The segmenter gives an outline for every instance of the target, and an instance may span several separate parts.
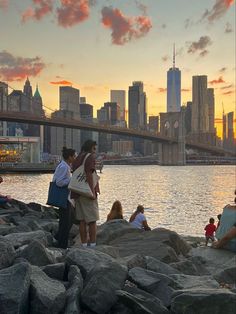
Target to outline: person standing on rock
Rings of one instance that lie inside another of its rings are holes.
[[[88,240],[89,240],[89,246],[92,247],[96,246],[96,240],[97,226],[96,221],[99,220],[99,213],[97,195],[100,194],[99,183],[95,185],[93,181],[93,172],[97,170],[95,168],[96,152],[96,142],[92,140],[87,140],[82,146],[81,151],[73,163],[72,167],[72,171],[74,171],[82,165],[86,156],[84,167],[86,175],[86,179],[93,194],[91,198],[80,195],[74,192],[71,192],[71,198],[75,199],[76,218],[79,222],[79,228],[80,236],[83,247],[88,247]],[[88,239],[87,226],[89,233],[89,239]]]
[[[144,214],[144,207],[142,205],[138,205],[136,210],[131,216],[129,221],[133,227],[140,229],[144,229],[145,231],[149,231],[152,229],[148,226],[146,218]]]
[[[54,173],[52,182],[55,182],[58,187],[68,186],[71,178],[71,165],[75,158],[75,150],[70,148],[63,147],[62,151],[62,155],[63,159],[58,165]],[[68,199],[67,204],[67,208],[59,208],[59,227],[57,235],[55,237],[58,242],[58,247],[66,249],[68,245],[69,232],[72,226],[74,217],[74,210],[71,204]]]

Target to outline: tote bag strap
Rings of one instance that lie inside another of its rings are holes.
[[[91,154],[92,153],[87,153],[82,163],[83,168],[85,164],[85,163],[87,159]]]

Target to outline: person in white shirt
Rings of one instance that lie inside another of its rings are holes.
[[[71,169],[70,165],[71,165],[75,158],[75,150],[70,148],[63,147],[62,151],[62,155],[63,159],[57,166],[53,176],[53,182],[55,182],[58,187],[68,186],[71,178]],[[68,244],[69,232],[73,223],[74,215],[74,210],[70,202],[68,200],[67,204],[67,208],[59,208],[59,228],[57,233],[55,237],[58,242],[58,247],[63,248],[67,248]]]
[[[139,229],[145,229],[143,230],[148,231],[152,229],[148,226],[146,218],[144,214],[144,207],[142,205],[138,205],[136,210],[131,216],[129,221],[132,226]]]

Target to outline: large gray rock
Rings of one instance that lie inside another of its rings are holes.
[[[134,255],[127,256],[121,259],[118,259],[118,262],[124,265],[129,269],[136,267],[146,268],[147,266],[146,262],[146,258],[142,255],[138,254],[132,254]]]
[[[28,299],[30,283],[30,266],[26,263],[20,263],[0,271],[0,314],[15,314],[17,313],[22,314],[28,314]]]
[[[235,262],[235,267],[228,268],[215,274],[213,277],[217,280],[218,283],[223,284],[232,284],[236,286],[236,264]]]
[[[14,248],[10,242],[4,238],[5,237],[0,236],[0,270],[4,268],[8,267],[12,264],[15,257],[15,252]]]
[[[192,289],[196,288],[203,289],[214,289],[219,288],[219,284],[213,277],[209,276],[195,276],[180,274],[170,274],[169,277],[170,278],[175,281],[176,285],[179,289]]]
[[[178,254],[186,255],[190,248],[185,241],[180,238],[177,233],[169,230],[159,228],[147,232],[138,230],[140,232],[127,233],[109,242],[109,244],[118,248],[121,257],[123,257],[134,254],[142,254],[146,256],[151,256],[160,260],[167,263],[175,262],[179,261],[178,258]]]
[[[205,266],[206,262],[203,258],[194,256],[187,259],[176,263],[172,263],[169,265],[176,269],[180,272],[184,274],[191,275],[201,276],[206,275],[210,275],[210,273]]]
[[[184,290],[176,293],[176,296],[174,295],[172,300],[171,307],[172,312],[176,314],[206,314],[210,313],[219,314],[225,313],[230,314],[235,314],[236,306],[236,294],[230,292],[224,289],[215,290],[215,289],[208,290],[204,289],[204,290],[197,289],[195,290]]]
[[[148,293],[137,288],[133,287],[128,287],[130,288],[125,288],[125,290],[119,290],[115,293],[118,297],[118,302],[123,304],[129,308],[132,312],[132,313],[139,314],[168,314],[169,312],[163,305],[159,299]]]
[[[66,274],[66,270],[65,263],[54,263],[56,264],[48,265],[47,265],[41,268],[50,278],[55,279],[61,281],[65,280]]]
[[[115,219],[117,220],[112,220],[105,223],[98,227],[97,236],[97,244],[99,245],[103,244],[107,244],[107,245],[113,240],[118,238],[123,235],[128,233],[132,233],[137,234],[141,232],[141,230],[135,228],[130,225],[126,220],[120,219]]]
[[[47,237],[44,231],[38,230],[39,231],[35,231],[23,233],[13,233],[5,236],[6,239],[10,241],[15,248],[17,248],[23,245],[28,244],[34,240],[38,240],[45,245],[47,245]]]
[[[37,240],[33,240],[19,255],[19,256],[24,258],[29,261],[32,265],[40,266],[44,266],[50,264],[56,263],[56,259],[54,259],[54,257],[47,252],[45,247],[42,243]]]
[[[119,258],[119,250],[116,248],[112,246],[106,245],[99,245],[95,247],[94,250],[97,251],[104,253],[112,257],[113,258]]]
[[[31,280],[30,293],[30,313],[33,314],[56,314],[60,313],[63,309],[65,304],[65,288],[63,284],[58,281],[52,279],[47,276],[42,270],[35,266],[32,266]]]
[[[153,271],[159,273],[167,275],[172,274],[180,273],[179,270],[178,270],[174,268],[170,265],[162,262],[152,257],[148,256],[145,257],[146,262],[146,266],[147,270]]]
[[[132,268],[129,272],[129,280],[134,283],[141,289],[153,295],[163,302],[163,304],[168,307],[170,304],[171,300],[171,296],[173,292],[173,288],[176,287],[175,282],[167,276],[162,274],[160,274],[137,267],[138,268]]]
[[[113,261],[114,259],[108,255],[98,251],[91,249],[88,248],[84,249],[76,249],[78,248],[71,250],[67,253],[66,258],[66,263],[69,265],[77,265],[79,268],[84,278],[85,278],[88,272],[100,262],[106,262]]]
[[[86,278],[85,285],[81,295],[81,302],[88,308],[94,312],[99,314],[103,314],[107,312],[117,301],[116,290],[120,290],[123,286],[127,276],[127,267],[122,266],[115,262],[108,262],[106,263],[101,263],[95,266],[89,273]]]
[[[69,287],[66,292],[66,306],[64,312],[64,314],[80,314],[81,312],[80,303],[79,301],[80,297],[83,287],[83,280],[82,276],[78,267],[74,265],[70,266],[70,267],[68,275]]]

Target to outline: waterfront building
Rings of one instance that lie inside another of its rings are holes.
[[[80,103],[80,117],[82,121],[89,123],[93,123],[93,106],[89,104],[84,103]],[[92,139],[93,135],[93,132],[91,131],[85,130],[81,130],[80,133],[81,144],[85,142],[86,140],[91,139]],[[86,100],[85,98],[84,100]]]
[[[185,120],[185,129],[186,135],[190,134],[192,129],[191,127],[192,111],[192,102],[190,101],[188,101],[186,105],[184,118]]]
[[[125,121],[125,117],[126,103],[126,94],[125,90],[111,90],[110,93],[110,102],[117,103],[120,109],[120,117],[118,117],[118,120]]]
[[[129,119],[129,128],[136,129],[146,129],[147,123],[147,103],[146,94],[144,91],[143,86],[143,82],[137,81],[132,83],[134,84],[133,85],[129,87],[128,103]]]
[[[0,81],[0,111],[7,111],[8,103],[8,85],[5,83]],[[7,122],[3,121],[0,121],[0,136],[6,136],[7,134]]]
[[[227,147],[229,150],[233,150],[234,146],[234,131],[233,126],[234,116],[234,112],[229,112],[227,115]]]
[[[197,134],[201,133],[205,133],[209,131],[209,114],[208,103],[207,82],[207,76],[203,75],[199,76],[193,76],[192,81],[192,132]]]
[[[111,125],[115,125],[118,124],[118,123],[120,119],[120,109],[119,105],[115,102],[108,102],[104,103],[104,108],[108,111],[106,112],[110,112],[110,121],[109,121]]]
[[[227,145],[226,140],[227,142],[227,132],[226,134],[227,130],[227,120],[226,116],[224,112],[224,109],[223,112],[222,116],[223,128],[222,132],[223,142],[223,148],[226,148]]]
[[[181,106],[181,72],[175,65],[175,48],[174,46],[173,55],[173,64],[172,68],[169,69],[167,73],[167,112],[180,112]]]
[[[154,133],[158,133],[159,129],[159,116],[149,116],[149,131]]]
[[[209,132],[211,133],[215,133],[215,123],[214,125],[215,117],[215,104],[214,89],[212,88],[208,88],[207,91],[207,98],[208,108],[209,126]]]
[[[59,92],[60,110],[64,110],[73,112],[74,118],[75,119],[80,119],[80,106],[79,108],[80,100],[80,90],[72,87],[70,86],[60,86],[59,88]]]
[[[133,151],[133,141],[125,140],[119,140],[117,141],[113,141],[112,144],[112,149],[113,153],[114,153],[121,156],[131,156]]]

